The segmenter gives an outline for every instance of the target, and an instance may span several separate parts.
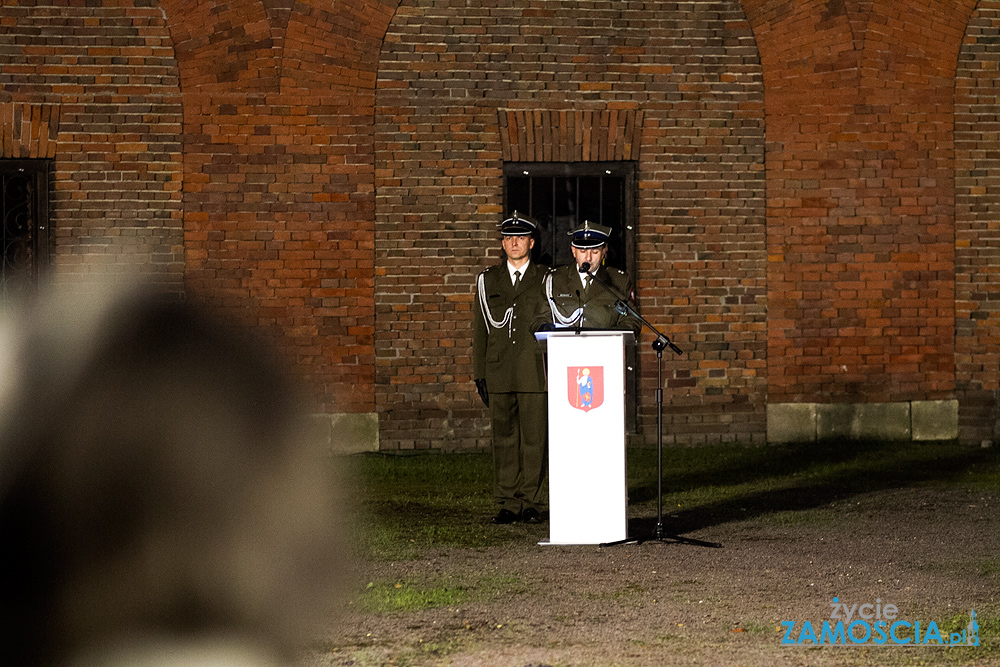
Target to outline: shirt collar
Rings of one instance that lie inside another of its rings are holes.
[[[508,260],[506,264],[508,271],[512,283],[513,285],[514,279],[514,272],[519,270],[521,278],[523,278],[530,264],[530,260],[528,260],[521,267],[515,268]]]

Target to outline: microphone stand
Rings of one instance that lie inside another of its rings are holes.
[[[579,316],[576,322],[576,333],[580,334],[582,330],[582,326],[584,318],[584,312],[582,300],[582,293],[579,287],[576,291],[577,300],[578,302]],[[579,273],[589,275],[590,264],[589,262],[585,262],[578,266]]]
[[[582,330],[583,316],[583,312],[582,297],[580,289],[576,289],[576,294],[578,303],[578,307],[580,314],[577,320],[576,325],[576,334],[580,334]]]
[[[642,538],[636,541],[641,544],[649,541],[664,542],[668,540],[704,547],[721,548],[721,544],[672,535],[665,535],[663,523],[662,496],[662,478],[663,423],[662,425],[663,403],[662,354],[664,349],[669,348],[678,355],[683,354],[682,350],[638,313],[612,286],[608,285],[591,272],[589,264],[580,265],[581,272],[590,276],[593,282],[602,286],[615,300],[613,308],[622,315],[631,315],[657,336],[652,345],[657,357],[657,385],[655,396],[657,411],[657,521],[653,538]]]

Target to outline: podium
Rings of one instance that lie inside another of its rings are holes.
[[[549,432],[549,540],[539,543],[545,545],[581,545],[617,542],[627,540],[627,511],[625,391],[625,348],[634,344],[634,335],[631,331],[609,330],[557,330],[537,333],[536,338],[547,342],[547,365]]]

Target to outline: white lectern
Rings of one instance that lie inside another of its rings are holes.
[[[632,331],[607,330],[538,332],[535,337],[547,341],[548,412],[549,418],[549,540],[539,544],[564,545],[600,544],[627,540],[627,493],[625,431],[625,346],[635,343]]]

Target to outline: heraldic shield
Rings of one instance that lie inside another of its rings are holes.
[[[571,406],[586,412],[602,405],[604,398],[604,387],[603,366],[571,366],[567,368],[568,378],[568,399]]]

